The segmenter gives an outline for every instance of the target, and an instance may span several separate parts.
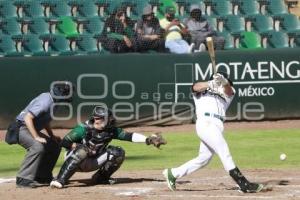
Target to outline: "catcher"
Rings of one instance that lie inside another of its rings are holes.
[[[95,184],[112,184],[113,180],[109,178],[115,171],[119,169],[125,158],[125,152],[121,147],[115,146],[110,146],[109,143],[114,139],[129,141],[139,143],[145,143],[148,145],[153,145],[158,148],[162,145],[167,144],[160,134],[154,134],[151,136],[147,137],[139,133],[134,133],[126,132],[121,128],[115,127],[115,120],[111,111],[103,106],[96,106],[93,111],[91,118],[87,121],[78,125],[69,133],[63,138],[61,145],[68,151],[64,162],[56,179],[55,179],[49,184],[53,188],[62,188],[76,171],[85,172],[97,171],[92,177],[92,182]]]

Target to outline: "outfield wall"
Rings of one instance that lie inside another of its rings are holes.
[[[72,127],[78,121],[85,120],[94,105],[103,103],[114,109],[117,117],[124,124],[130,125],[147,124],[164,124],[185,121],[193,121],[193,104],[190,92],[190,87],[195,80],[207,80],[212,72],[209,55],[205,52],[200,54],[182,55],[160,54],[134,54],[89,56],[0,58],[0,89],[1,93],[0,100],[0,128],[5,128],[10,120],[34,97],[41,92],[49,90],[51,82],[57,80],[69,80],[76,84],[77,93],[73,104],[61,106],[60,112],[55,114],[55,117],[62,119],[55,122],[56,127]],[[275,49],[266,51],[227,51],[217,52],[217,63],[220,70],[229,72],[236,87],[237,94],[228,114],[230,120],[256,120],[294,118],[300,118],[300,94],[299,90],[300,78],[300,49]]]

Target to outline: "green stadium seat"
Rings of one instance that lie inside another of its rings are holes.
[[[259,13],[265,15],[267,14],[267,12],[266,8],[269,4],[269,0],[256,0],[259,4]]]
[[[131,19],[136,21],[136,20],[140,19],[143,13],[143,10],[146,5],[147,5],[147,1],[133,0],[121,0],[117,3],[119,4],[115,6],[115,8],[122,7],[126,9],[126,15],[131,18]]]
[[[101,53],[101,47],[98,43],[98,40],[91,35],[89,34],[83,34],[85,35],[80,35],[76,43],[79,54],[97,54]]]
[[[273,30],[273,21],[272,17],[264,15],[258,14],[260,15],[255,15],[249,18],[249,19],[252,23],[251,27],[256,31],[261,33],[262,32],[267,32]]]
[[[137,3],[136,10],[135,10],[137,15],[141,17],[143,15],[143,11],[146,6],[150,4],[146,1],[137,1]]]
[[[262,48],[261,41],[261,37],[258,33],[252,32],[243,32],[240,34],[239,49],[260,49]]]
[[[43,40],[43,45],[45,52],[49,53],[51,56],[64,55],[75,55],[76,53],[77,52],[73,51],[71,43],[70,45],[70,40],[65,37],[64,35],[58,34],[50,34],[48,35],[40,36],[40,39]]]
[[[211,24],[211,28],[212,27],[214,31],[217,31],[217,18],[212,17],[208,16],[204,16],[204,17],[208,22],[210,26]]]
[[[176,3],[178,8],[178,12],[179,18],[181,18],[182,19],[190,16],[190,9],[191,5],[197,5],[199,6],[201,10],[203,15],[205,15],[205,4],[201,1],[197,0],[199,1],[189,0],[176,0]]]
[[[233,36],[228,32],[217,32],[217,36],[222,36],[225,40],[225,42],[224,49],[229,50],[235,49],[236,48],[235,45],[235,40],[234,36]]]
[[[257,14],[259,14],[259,3],[257,1],[253,0],[231,0],[232,3],[234,8],[234,14],[237,15],[249,16]]]
[[[2,20],[2,25],[1,29],[2,27],[2,32],[9,35],[18,35],[23,34],[22,30],[22,26],[18,20],[18,18],[10,18]]]
[[[24,6],[23,9],[24,17],[34,18],[35,17],[44,17],[44,9],[40,1],[38,0],[33,0],[29,1],[25,1],[23,5]]]
[[[163,16],[164,17],[165,12],[165,8],[167,7],[171,7],[175,8],[177,13],[175,14],[178,15],[178,11],[176,6],[176,2],[172,0],[159,0],[159,4],[156,12],[155,12],[156,18],[157,16],[160,20]],[[155,11],[155,7],[154,10]]]
[[[235,15],[227,15],[229,16],[225,16],[220,20],[224,20],[224,27],[226,31],[233,33],[239,33],[245,31],[245,19],[243,17]]]
[[[206,8],[206,12],[205,12],[207,15],[220,16],[230,15],[233,14],[232,11],[232,5],[230,1],[226,0],[205,0],[203,1],[204,3]]]
[[[68,0],[67,3],[70,6],[71,10],[71,15],[74,17],[79,17],[77,16],[84,17],[92,17],[97,15],[97,7],[93,1],[91,0],[87,1],[83,0]]]
[[[72,17],[68,16],[64,16],[59,18],[60,22],[57,27],[57,29],[59,32],[59,33],[63,34],[67,37],[76,36],[78,35],[77,25],[75,21],[74,21]]]
[[[45,17],[56,17],[67,16],[71,16],[71,9],[69,5],[68,5],[66,1],[56,0],[41,0],[41,3],[44,7]]]
[[[110,14],[114,13],[116,10],[117,9],[120,7],[120,2],[119,1],[109,0],[107,1],[106,1],[109,6],[108,9]]]
[[[105,23],[103,18],[95,17],[91,18],[89,18],[88,17],[87,22],[84,26],[84,31],[85,29],[86,33],[97,34],[101,34],[103,30],[104,26],[104,22]]]
[[[16,45],[16,42],[8,35],[0,35],[0,55],[3,56],[21,56],[25,55],[21,52],[21,45]]]
[[[284,0],[269,0],[268,3],[267,7],[266,5],[266,10],[269,14],[274,15],[283,14],[288,13],[287,7],[284,2]]]
[[[298,17],[292,14],[283,14],[285,15],[281,15],[281,19],[280,22],[281,20],[280,26],[283,30],[290,33],[293,32],[299,32],[300,30],[300,22]]]
[[[108,17],[110,14],[111,8],[110,10],[111,2],[107,0],[95,0],[94,2],[97,8],[97,15],[100,17]]]
[[[294,38],[294,47],[298,47],[299,49],[300,45],[300,34],[297,34]]]
[[[29,24],[29,32],[33,34],[48,34],[52,33],[50,31],[50,26],[48,22],[46,20],[48,19],[42,18],[32,18],[31,22]]]
[[[13,3],[13,1],[9,0],[3,0],[5,1],[0,1],[0,14],[1,18],[5,18],[18,17],[16,7]]]
[[[50,54],[49,52],[45,52],[43,46],[43,40],[40,39],[38,35],[34,34],[30,34],[22,36],[22,40],[23,54],[26,56],[49,56]]]
[[[185,19],[183,18],[189,17],[189,13],[190,3],[186,1],[182,0],[177,0],[176,2],[178,9],[178,15],[180,19]]]
[[[158,11],[161,5],[161,4],[160,0],[148,0],[148,3],[152,6],[153,10],[153,11],[155,14],[156,16],[158,13]]]
[[[266,48],[288,48],[289,46],[289,39],[287,33],[286,33],[279,31],[270,31],[266,33],[262,33],[261,35],[263,43],[263,47]]]

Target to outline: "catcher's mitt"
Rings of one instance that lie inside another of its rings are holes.
[[[146,144],[149,145],[151,144],[158,148],[160,148],[160,145],[164,145],[168,143],[167,142],[162,136],[160,133],[155,133],[153,134],[146,139]]]

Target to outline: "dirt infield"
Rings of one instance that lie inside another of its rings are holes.
[[[160,171],[119,172],[114,175],[117,182],[112,185],[89,185],[89,180],[90,174],[83,174],[77,173],[71,180],[70,184],[65,189],[52,189],[48,186],[32,189],[26,189],[16,188],[14,182],[0,184],[0,196],[2,200],[15,199],[30,200],[34,199],[49,200],[67,200],[65,199],[80,200],[86,199],[93,200],[105,199],[122,200],[126,199],[133,200],[150,199],[154,200],[181,199],[202,199],[209,200],[256,199],[291,200],[300,199],[300,170],[291,170],[287,171],[279,170],[254,170],[244,171],[250,180],[263,182],[272,185],[272,191],[264,192],[253,194],[243,194],[237,191],[235,185],[229,176],[222,170],[213,170],[203,169],[190,176],[178,180],[177,191],[173,192],[168,190]]]
[[[26,189],[16,188],[14,179],[8,180],[0,179],[0,200],[20,199],[25,200],[39,199],[44,200],[81,200],[85,199],[92,200],[108,199],[113,200],[137,200],[148,199],[155,200],[180,199],[231,200],[255,199],[290,200],[300,199],[300,170],[280,170],[260,169],[243,171],[246,176],[252,181],[257,181],[267,183],[273,187],[272,191],[254,194],[242,194],[237,191],[234,183],[228,175],[223,169],[216,170],[208,169],[203,169],[179,180],[177,186],[178,190],[174,192],[169,191],[160,170],[132,171],[124,171],[120,170],[112,177],[116,179],[116,183],[112,185],[91,185],[90,180],[91,174],[83,173],[76,173],[66,188],[60,190],[56,189],[52,189],[48,186],[41,187],[34,189]],[[300,120],[283,120],[285,121],[262,122],[249,122],[225,123],[226,132],[239,129],[245,130],[257,129],[277,129],[300,128]],[[186,125],[162,127],[138,127],[128,128],[127,130],[132,131],[148,133],[160,131],[161,132],[194,132],[194,124]],[[55,133],[63,136],[69,131],[65,129],[55,130]],[[4,139],[4,131],[0,131],[0,140]]]

